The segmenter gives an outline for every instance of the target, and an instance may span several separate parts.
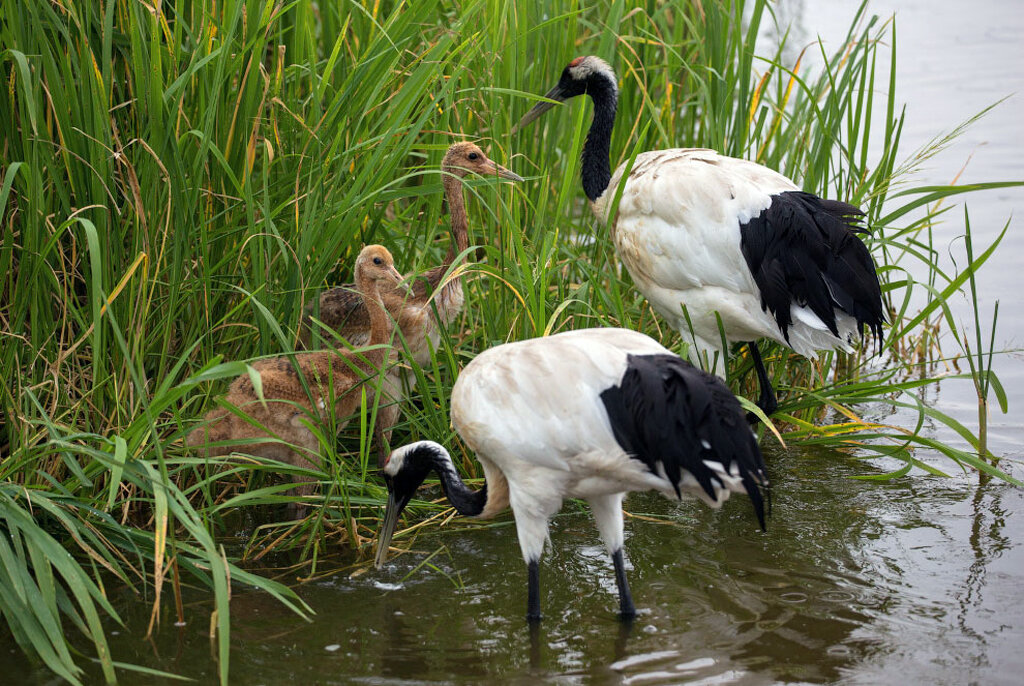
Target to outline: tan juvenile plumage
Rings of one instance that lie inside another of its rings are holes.
[[[443,263],[416,276],[409,291],[403,288],[381,290],[384,305],[400,329],[411,354],[418,364],[425,365],[430,361],[430,344],[437,346],[440,328],[447,326],[461,311],[463,300],[461,279],[456,275],[444,281],[455,260],[469,246],[467,217],[462,190],[462,179],[470,173],[495,176],[514,181],[522,181],[521,177],[488,159],[481,149],[473,143],[461,142],[451,145],[442,161],[443,185],[451,217],[451,231],[453,239]],[[369,322],[366,310],[351,284],[326,290],[320,295],[318,319],[353,345],[361,345],[368,335]],[[313,347],[313,333],[318,327],[313,321],[313,308],[309,307],[303,317],[300,340],[305,348]],[[331,344],[331,333],[325,332],[320,335],[326,344]],[[432,316],[436,306],[438,318]]]
[[[297,353],[294,362],[286,357],[259,360],[251,365],[260,376],[264,402],[260,400],[248,373],[237,377],[229,388],[224,402],[242,411],[248,419],[238,416],[225,407],[217,407],[206,414],[203,423],[188,434],[187,445],[194,446],[222,443],[208,448],[209,455],[225,455],[235,450],[300,466],[317,467],[313,457],[318,453],[318,440],[307,424],[315,424],[327,416],[328,403],[333,403],[334,416],[339,419],[339,430],[358,409],[365,389],[369,403],[380,397],[375,429],[378,450],[383,457],[388,453],[386,443],[398,416],[399,383],[393,365],[391,342],[393,326],[381,300],[381,292],[395,290],[402,278],[395,268],[391,254],[383,246],[373,245],[364,248],[357,257],[355,270],[356,282],[369,323],[368,350],[336,350]],[[297,494],[304,496],[311,494],[313,485],[310,477],[295,476]],[[240,443],[247,440],[275,438],[280,440],[256,443]],[[300,375],[305,379],[309,392],[304,387]]]

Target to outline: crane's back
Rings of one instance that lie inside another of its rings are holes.
[[[451,423],[478,456],[500,463],[505,456],[564,470],[566,460],[578,454],[615,445],[600,393],[618,381],[625,371],[628,354],[661,354],[669,351],[646,335],[623,329],[604,328],[580,330],[496,346],[481,353],[462,371],[451,393]]]

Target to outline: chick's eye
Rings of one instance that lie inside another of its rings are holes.
[[[380,265],[384,262],[383,261],[380,257],[374,257],[372,262],[376,265]]]
[[[470,152],[467,159],[474,160],[478,159],[479,155],[475,152]]]

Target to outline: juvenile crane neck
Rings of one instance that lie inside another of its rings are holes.
[[[454,263],[456,255],[461,254],[469,246],[468,233],[468,218],[466,212],[461,178],[450,173],[445,173],[443,180],[444,193],[447,202],[450,216],[450,228],[452,237],[445,260],[445,266],[449,267]]]
[[[381,367],[387,355],[387,350],[383,345],[390,342],[393,331],[393,324],[385,308],[379,292],[379,284],[376,280],[362,279],[357,279],[357,286],[362,296],[370,321],[370,333],[368,344],[372,349],[367,351],[363,356],[369,365],[375,367]]]

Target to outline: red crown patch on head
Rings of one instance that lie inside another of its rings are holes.
[[[584,58],[585,57],[577,57],[570,62],[568,66],[570,67],[574,67],[578,65]]]

